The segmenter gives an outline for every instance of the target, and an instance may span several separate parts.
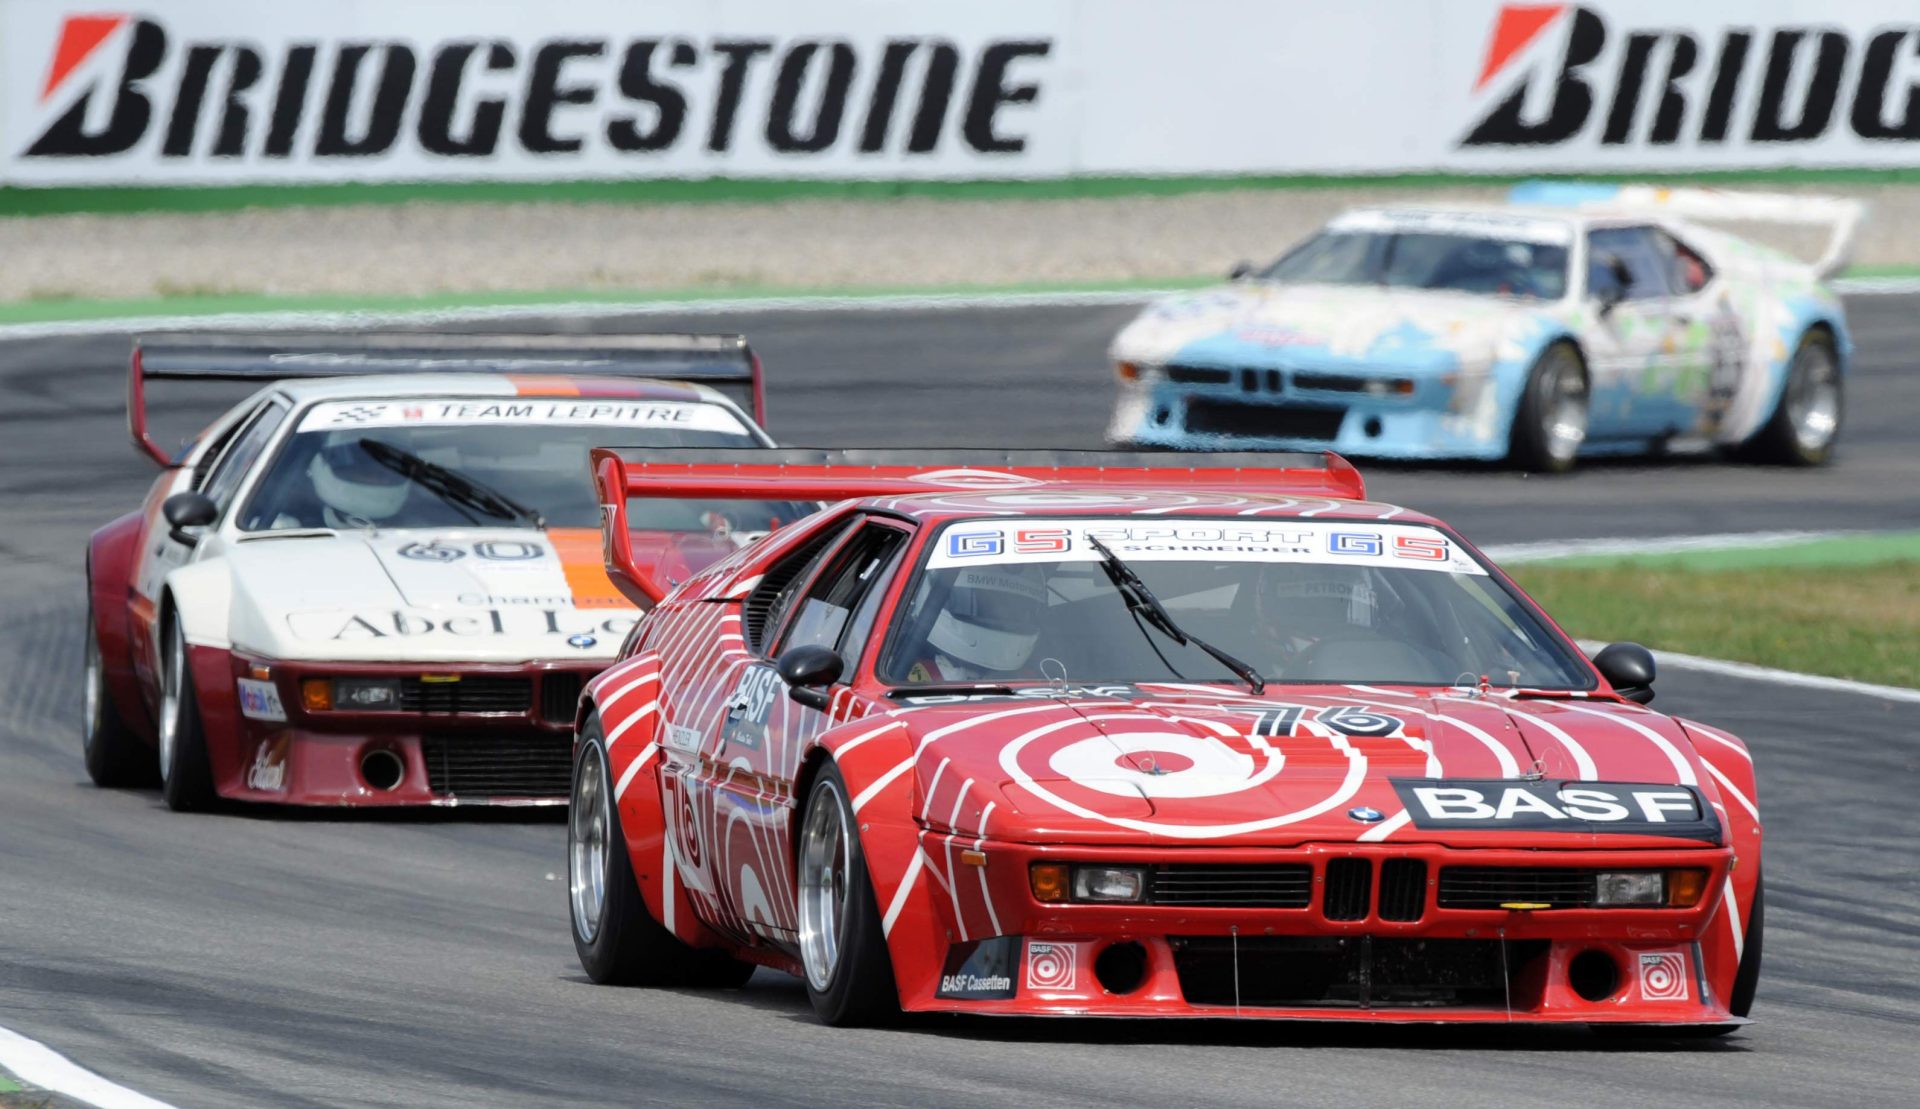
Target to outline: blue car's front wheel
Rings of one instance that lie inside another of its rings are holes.
[[[1561,474],[1571,469],[1588,431],[1589,382],[1584,362],[1573,344],[1562,341],[1548,346],[1536,360],[1517,407],[1510,434],[1509,461],[1526,470]]]

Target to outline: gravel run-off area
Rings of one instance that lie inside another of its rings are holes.
[[[1367,203],[1499,201],[1504,188],[1419,189],[1371,187],[1268,189],[1075,199],[810,199],[779,203],[412,203],[354,206],[261,208],[227,212],[0,217],[0,302],[257,294],[394,296],[541,291],[962,286],[1156,280],[1223,274],[1235,260],[1269,258],[1345,206]],[[1873,207],[1854,260],[1863,267],[1920,263],[1920,185],[1798,188],[1800,192],[1855,195]]]

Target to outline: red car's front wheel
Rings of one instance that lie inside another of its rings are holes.
[[[802,821],[797,853],[799,888],[799,943],[809,996],[817,1015],[831,1026],[874,1023],[898,1011],[898,998],[882,923],[844,780],[835,765],[828,761],[814,781]]]

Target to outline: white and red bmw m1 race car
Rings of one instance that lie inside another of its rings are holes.
[[[136,344],[130,374],[130,425],[136,444],[164,468],[142,508],[95,532],[89,545],[84,734],[86,767],[99,785],[145,784],[157,775],[173,808],[205,807],[219,799],[313,805],[565,803],[574,706],[583,684],[610,662],[639,612],[606,578],[587,450],[611,441],[636,447],[770,446],[754,418],[713,386],[730,387],[759,407],[760,367],[742,339],[724,336],[308,335],[165,335]],[[662,501],[630,520],[635,556],[666,577],[683,578],[814,506],[777,503]],[[147,432],[146,383],[155,379],[258,382],[261,386],[173,456]]]
[[[1333,1020],[1566,1023],[1723,1032],[1745,1021],[1760,971],[1762,834],[1749,752],[1722,730],[1649,711],[1654,660],[1643,647],[1617,643],[1589,659],[1500,571],[1440,521],[1367,499],[1358,473],[1336,456],[778,451],[595,452],[615,581],[658,604],[582,700],[569,835],[570,918],[580,962],[596,982],[737,985],[756,964],[802,976],[819,1016],[832,1023],[882,1020],[899,1010],[1008,1015],[1227,1016]],[[832,506],[675,586],[627,544],[623,516],[664,498],[816,498]]]

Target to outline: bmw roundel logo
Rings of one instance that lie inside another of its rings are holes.
[[[582,633],[570,636],[566,641],[570,646],[581,649],[588,649],[594,647],[597,643],[597,638],[589,634]]]
[[[1379,822],[1384,818],[1384,814],[1379,810],[1366,806],[1357,806],[1347,811],[1350,818],[1359,822],[1370,823]]]

